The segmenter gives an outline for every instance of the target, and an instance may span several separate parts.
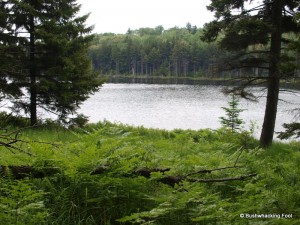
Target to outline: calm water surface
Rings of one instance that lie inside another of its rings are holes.
[[[105,84],[98,93],[95,94],[81,106],[80,112],[88,116],[91,122],[95,122],[105,120],[138,126],[143,126],[149,128],[158,128],[170,130],[177,128],[186,129],[198,129],[207,128],[216,129],[220,127],[219,117],[225,115],[224,110],[220,107],[227,107],[229,98],[222,93],[222,87],[218,86],[173,85],[132,84]],[[281,131],[283,122],[292,122],[294,115],[288,111],[299,106],[300,92],[296,91],[295,93],[282,93],[280,97],[284,101],[280,101],[278,111],[276,127],[276,131]],[[244,127],[248,128],[252,122],[256,123],[259,131],[262,124],[265,105],[265,98],[261,97],[257,103],[241,100],[239,107],[246,110],[239,115],[246,122]],[[257,95],[264,97],[265,93],[256,89],[255,91]]]

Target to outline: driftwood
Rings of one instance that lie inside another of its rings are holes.
[[[0,166],[0,175],[4,177],[12,177],[15,179],[23,179],[27,177],[38,178],[42,178],[54,175],[58,173],[60,173],[60,169],[56,167],[49,167],[37,168],[30,166]]]

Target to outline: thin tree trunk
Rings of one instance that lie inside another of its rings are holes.
[[[177,78],[178,76],[178,69],[179,65],[178,64],[178,60],[176,60],[175,63],[175,74]]]
[[[116,63],[115,65],[116,67],[115,68],[117,76],[119,73],[119,61],[117,59],[115,63]]]
[[[141,75],[144,75],[144,63],[142,59],[141,62]]]
[[[30,79],[30,85],[29,89],[30,95],[30,121],[32,126],[37,124],[37,95],[36,78],[36,74],[35,55],[35,34],[34,17],[32,16],[30,16],[30,70],[29,68],[30,75],[29,73]]]
[[[282,0],[274,1],[272,11],[273,31],[271,35],[270,60],[270,65],[268,81],[268,87],[266,105],[264,119],[262,130],[260,138],[260,145],[264,147],[270,146],[272,144],[275,127],[276,118],[278,102],[279,95],[280,77],[280,72],[279,67],[281,51],[282,27]]]
[[[133,59],[131,65],[132,69],[131,67],[132,73],[132,75],[135,76],[136,74],[136,61],[137,60]]]

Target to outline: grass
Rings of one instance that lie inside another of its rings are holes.
[[[15,145],[33,155],[30,155],[0,147],[0,165],[26,165],[38,168],[54,167],[59,169],[60,173],[42,178],[29,177],[22,180],[15,180],[11,174],[0,178],[0,222],[4,224],[50,224],[54,225],[83,224],[87,225],[136,224],[174,225],[197,224],[297,224],[300,218],[300,142],[276,143],[268,149],[258,148],[258,142],[247,132],[235,133],[222,129],[216,131],[206,130],[175,130],[171,131],[150,129],[106,122],[88,125],[83,128],[66,129],[55,125],[23,129],[19,138],[26,141]],[[240,218],[240,214],[272,214],[277,215],[292,214],[292,218],[270,219],[252,219]],[[243,180],[222,182],[202,183],[195,181],[238,177],[256,172],[257,176]],[[164,177],[186,177],[173,186],[161,182]],[[165,172],[153,171],[150,177],[141,176],[137,171],[144,169],[169,169]],[[234,166],[239,167],[219,170],[207,174],[201,171]],[[99,173],[91,176],[97,169]],[[10,130],[18,129],[10,126]]]

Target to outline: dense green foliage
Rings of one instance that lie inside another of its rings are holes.
[[[186,28],[180,28],[176,27],[165,31],[161,25],[155,28],[141,28],[137,30],[131,30],[124,34],[114,34],[110,33],[97,35],[93,45],[90,49],[90,54],[95,69],[105,75],[126,74],[136,75],[161,76],[195,76],[212,75],[213,62],[220,53],[220,51],[215,44],[208,44],[200,40],[202,31],[188,24]]]
[[[98,89],[102,82],[97,77],[93,71],[91,61],[88,56],[87,50],[94,36],[90,35],[92,28],[85,26],[85,22],[89,15],[77,16],[80,7],[75,0],[62,0],[58,1],[48,0],[39,1],[35,0],[18,1],[12,0],[1,1],[0,32],[0,57],[1,61],[0,72],[0,97],[6,98],[10,96],[14,105],[12,111],[22,110],[26,113],[30,114],[32,125],[37,123],[37,111],[41,108],[54,113],[63,118],[67,115],[74,113],[77,109],[80,103],[87,99],[89,95]]]
[[[148,129],[142,127],[134,128],[129,126],[112,124],[107,121],[71,130],[52,124],[22,130],[19,138],[25,141],[14,145],[34,155],[21,153],[14,149],[0,148],[1,155],[0,165],[26,165],[42,170],[55,167],[60,172],[43,178],[30,177],[16,181],[12,172],[7,168],[0,178],[0,224],[20,225],[43,224],[61,225],[74,224],[96,225],[121,224],[145,224],[168,225],[181,224],[297,224],[300,218],[300,146],[298,141],[287,144],[276,143],[269,149],[261,149],[248,132],[233,133],[229,130],[221,129],[216,131],[208,130],[177,130],[171,131]],[[292,218],[255,219],[239,218],[241,214],[268,214],[273,215],[292,214]],[[203,183],[199,181],[206,180],[240,177],[249,174],[255,174],[243,180]],[[167,177],[182,177],[181,181],[173,186],[162,182]],[[149,176],[142,176],[141,170],[153,169]],[[9,127],[10,131],[16,130],[16,127]],[[52,144],[40,143],[45,141]],[[161,173],[162,169],[169,169]]]

